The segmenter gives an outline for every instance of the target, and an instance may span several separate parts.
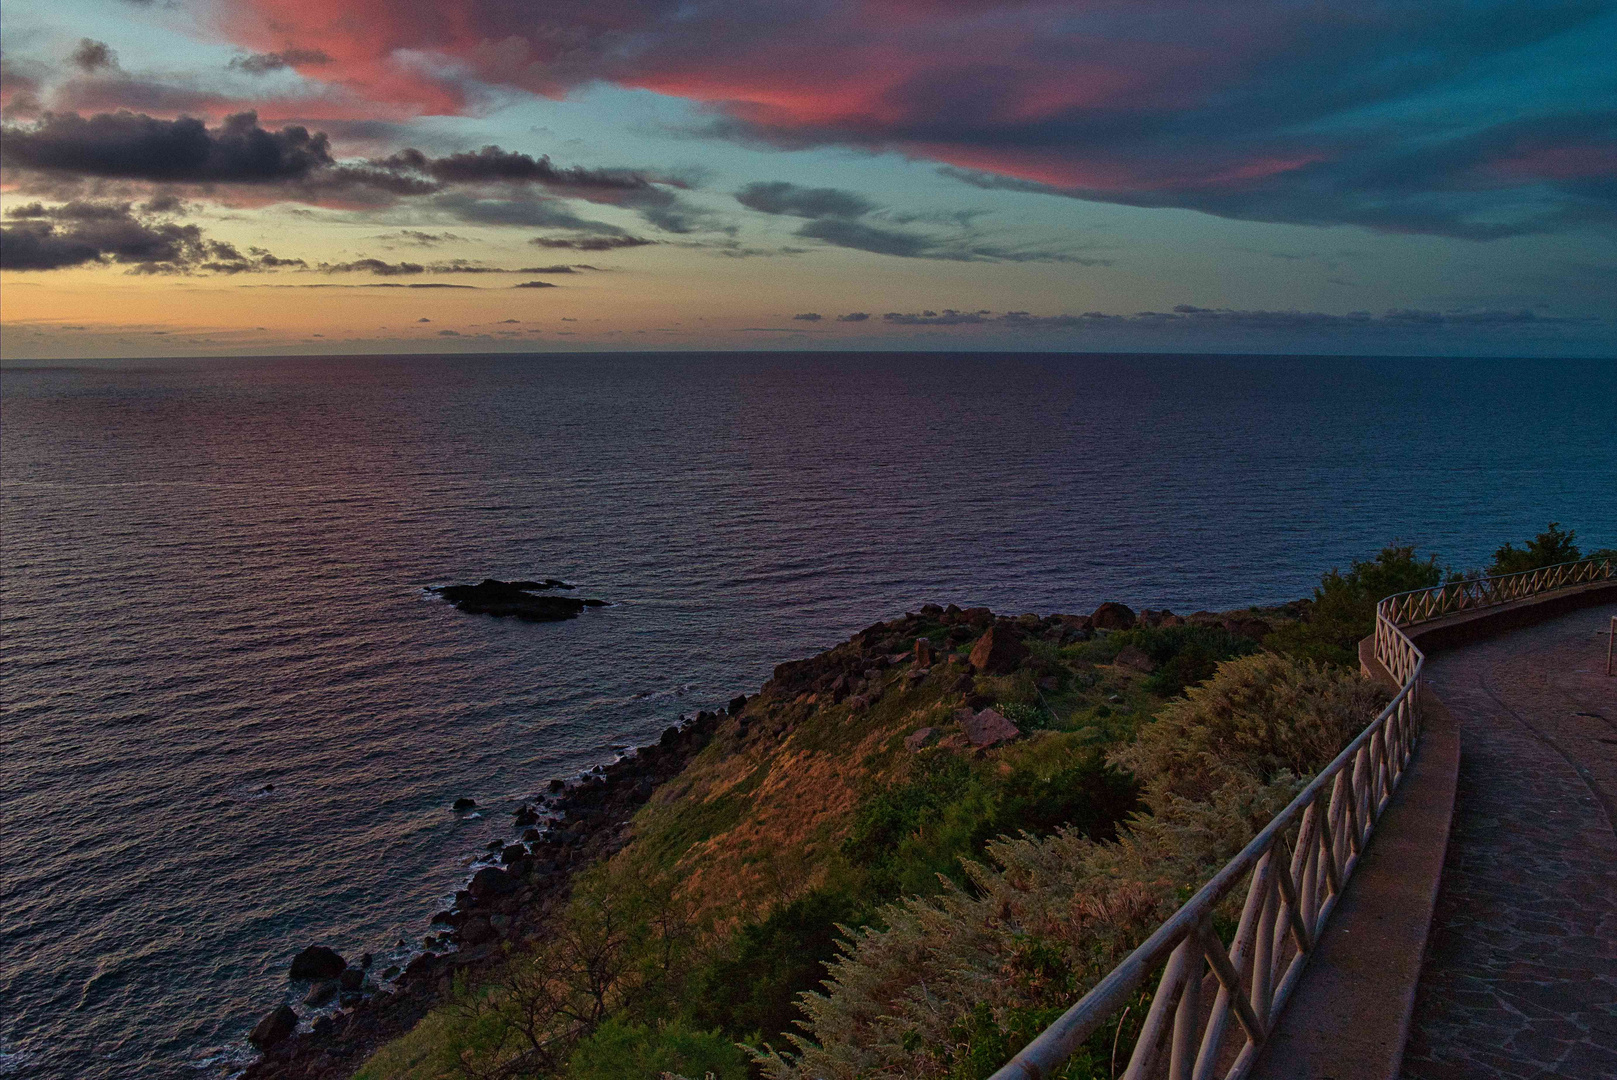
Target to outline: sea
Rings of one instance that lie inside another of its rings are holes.
[[[142,360],[14,364],[0,371],[0,1075],[83,1080],[229,1077],[253,1058],[243,1038],[257,1019],[288,996],[288,960],[310,942],[375,956],[378,968],[406,959],[490,840],[509,836],[511,810],[547,784],[605,762],[684,716],[758,689],[776,664],[826,649],[874,621],[949,601],[1009,613],[1088,612],[1104,600],[1182,612],[1281,602],[1309,594],[1321,574],[1401,540],[1462,570],[1558,521],[1588,547],[1617,546],[1617,361],[1244,356],[694,353]],[[426,589],[485,578],[561,578],[609,604],[568,622],[533,624],[460,614]]]

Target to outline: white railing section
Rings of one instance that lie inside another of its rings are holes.
[[[1401,686],[1391,702],[1270,824],[1115,969],[992,1076],[991,1080],[1043,1080],[1057,1072],[1083,1043],[1115,1017],[1161,965],[1166,964],[1135,1042],[1123,1079],[1237,1080],[1249,1071],[1296,986],[1326,922],[1412,756],[1419,733],[1419,688],[1424,655],[1401,629],[1449,614],[1500,604],[1560,588],[1614,577],[1611,559],[1575,562],[1522,573],[1449,584],[1389,597],[1378,603],[1374,654]],[[1244,881],[1248,890],[1233,940],[1228,947],[1214,928],[1213,917]]]

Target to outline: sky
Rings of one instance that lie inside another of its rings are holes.
[[[601,350],[902,349],[1611,357],[1617,345],[1617,0],[1299,0],[1003,2],[999,0],[414,0],[15,0],[0,23],[0,355],[9,360],[132,356]]]

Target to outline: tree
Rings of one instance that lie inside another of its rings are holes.
[[[1581,559],[1581,553],[1575,542],[1576,533],[1571,530],[1561,530],[1558,522],[1551,522],[1546,529],[1520,549],[1508,542],[1496,550],[1493,563],[1488,570],[1489,575],[1499,575],[1517,573]]]
[[[1383,548],[1371,561],[1354,561],[1346,574],[1334,568],[1323,576],[1314,593],[1314,604],[1306,622],[1286,627],[1270,637],[1267,644],[1293,656],[1357,668],[1356,643],[1373,632],[1376,604],[1389,595],[1439,585],[1445,577],[1435,555],[1422,559],[1416,557],[1414,546],[1393,544]]]

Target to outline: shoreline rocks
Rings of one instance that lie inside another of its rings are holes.
[[[663,782],[673,778],[712,739],[726,711],[704,712],[665,730],[657,742],[584,775],[575,782],[551,781],[544,795],[519,805],[513,813],[513,832],[525,830],[522,844],[501,842],[498,865],[481,865],[459,892],[452,907],[431,916],[427,948],[397,972],[392,987],[379,988],[332,949],[314,944],[297,954],[292,978],[314,980],[308,996],[327,1003],[335,992],[342,1007],[333,1015],[317,1017],[309,1031],[296,1033],[297,1014],[284,1003],[259,1022],[248,1040],[264,1054],[238,1080],[335,1080],[349,1076],[377,1047],[411,1029],[431,1008],[446,999],[458,974],[474,978],[504,962],[507,949],[541,936],[550,915],[566,904],[574,872],[621,849],[628,842],[627,821]],[[748,699],[741,695],[728,704],[738,714]],[[530,823],[540,822],[542,809],[550,824],[536,831]]]

